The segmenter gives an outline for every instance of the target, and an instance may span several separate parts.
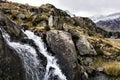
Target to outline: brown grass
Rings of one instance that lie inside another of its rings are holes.
[[[120,75],[120,62],[114,61],[110,62],[108,62],[103,64],[103,67],[106,74],[112,76],[116,76]]]
[[[106,62],[108,62],[106,60],[100,57],[95,57],[93,61],[94,65],[93,63],[93,67],[98,68],[98,67],[102,67],[102,65]]]
[[[88,37],[89,40],[95,48],[97,48],[98,51],[103,51],[101,53],[105,55],[119,55],[120,54],[120,40],[117,41],[117,40],[104,39],[106,38]],[[100,53],[98,52],[98,53]],[[103,53],[102,53],[103,52]]]
[[[101,57],[95,57],[93,61],[93,67],[96,68],[103,67],[104,71],[107,75],[116,77],[120,75],[120,62],[118,61],[109,60],[108,62],[108,60]]]

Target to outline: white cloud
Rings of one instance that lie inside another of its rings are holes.
[[[95,15],[88,12],[82,11],[81,11],[74,14],[77,16],[83,15],[81,16],[86,17],[87,17]]]

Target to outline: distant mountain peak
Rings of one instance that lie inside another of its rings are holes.
[[[89,17],[96,23],[100,21],[103,21],[112,20],[120,18],[120,12],[116,13],[115,13],[107,15],[100,15]]]
[[[107,31],[118,32],[120,32],[120,12],[116,13],[104,16],[94,16],[90,18],[95,22],[97,26]]]

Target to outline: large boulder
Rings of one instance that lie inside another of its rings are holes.
[[[97,55],[97,53],[94,48],[90,43],[85,36],[80,36],[80,37],[76,43],[77,48],[79,53],[79,55],[84,56],[84,55],[91,56]]]
[[[68,80],[78,80],[77,78],[78,72],[78,68],[77,59],[76,52],[74,44],[72,40],[71,34],[67,32],[58,30],[52,30],[48,31],[46,35],[47,35],[47,39],[46,37],[47,43],[50,49],[56,56],[58,60],[58,64],[59,63],[61,68],[63,72],[67,77]]]

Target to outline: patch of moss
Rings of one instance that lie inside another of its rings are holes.
[[[101,57],[95,57],[93,60],[93,65],[92,66],[96,68],[101,67],[102,67],[102,65],[106,62],[108,61],[106,60]]]

